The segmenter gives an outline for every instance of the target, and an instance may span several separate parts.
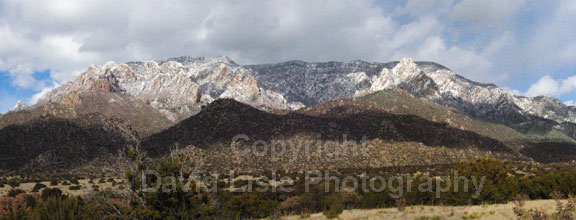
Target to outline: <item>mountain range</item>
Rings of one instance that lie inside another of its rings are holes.
[[[259,108],[278,109],[296,109],[337,99],[357,97],[387,88],[399,88],[417,96],[443,105],[453,107],[476,116],[496,121],[518,122],[522,120],[536,117],[560,123],[576,123],[576,108],[564,105],[559,99],[542,96],[531,98],[516,95],[492,84],[484,84],[471,81],[438,64],[430,62],[414,62],[407,57],[399,62],[381,63],[372,63],[363,61],[343,62],[311,63],[296,61],[274,64],[240,66],[226,57],[197,58],[193,57],[179,57],[157,62],[129,62],[125,64],[107,63],[100,67],[92,66],[73,82],[66,83],[52,91],[39,101],[38,105],[62,100],[66,94],[95,90],[123,93],[145,101],[162,112],[174,122],[198,113],[199,107],[219,98],[232,98]]]
[[[560,100],[543,96],[530,98],[516,95],[495,85],[471,81],[434,62],[415,62],[408,58],[393,62],[381,63],[361,61],[312,63],[300,61],[292,61],[276,64],[240,65],[225,56],[215,57],[181,57],[158,61],[118,63],[109,62],[101,66],[91,66],[73,81],[65,83],[49,92],[31,107],[19,102],[12,112],[0,116],[0,136],[12,137],[18,129],[32,129],[43,124],[53,124],[55,120],[83,120],[88,116],[98,115],[109,120],[119,120],[130,132],[122,131],[123,145],[138,145],[152,154],[165,152],[167,147],[177,144],[194,147],[213,155],[225,154],[224,142],[237,133],[248,133],[268,139],[279,136],[290,139],[317,134],[327,137],[347,134],[359,138],[357,131],[364,131],[371,141],[379,140],[394,145],[414,144],[432,148],[423,151],[435,152],[442,146],[454,154],[463,149],[474,149],[472,154],[514,160],[533,160],[541,162],[571,161],[574,155],[561,155],[556,148],[573,149],[576,137],[576,108],[564,105]],[[372,120],[391,125],[399,130],[392,133],[380,129],[381,124],[369,124]],[[7,138],[0,148],[14,149],[21,144]],[[29,147],[47,150],[45,141],[31,142]],[[260,169],[271,162],[245,161],[244,167],[257,164]],[[79,148],[92,144],[75,143]],[[18,154],[10,154],[10,158],[18,158]],[[364,162],[377,160],[363,158]],[[226,166],[239,166],[229,162]],[[36,157],[29,161],[39,161]],[[50,144],[60,145],[57,141]]]

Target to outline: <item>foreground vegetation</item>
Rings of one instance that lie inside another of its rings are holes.
[[[368,209],[366,210],[362,209],[346,210],[337,218],[343,220],[379,220],[383,219],[406,220],[457,220],[466,219],[493,220],[512,220],[519,219],[519,216],[513,211],[516,206],[514,202],[510,202],[505,204],[478,205],[468,206],[443,206],[439,205],[433,206],[408,206],[404,211],[400,211],[396,208]],[[557,202],[554,200],[534,200],[530,201],[526,201],[523,207],[526,210],[537,210],[549,219],[553,219],[557,214]],[[281,219],[286,220],[299,220],[303,219],[312,220],[327,220],[326,216],[322,213],[286,216]],[[561,203],[565,204],[568,202],[562,199]]]
[[[486,176],[483,188],[477,197],[473,197],[474,191],[437,191],[422,192],[405,189],[401,197],[396,197],[387,187],[383,192],[364,191],[361,187],[339,186],[339,190],[325,191],[326,185],[333,190],[332,182],[322,181],[306,190],[304,173],[289,173],[295,180],[292,187],[293,191],[285,192],[279,189],[282,185],[268,183],[269,190],[262,192],[245,192],[240,189],[248,184],[246,180],[238,180],[235,184],[238,190],[226,190],[232,182],[227,182],[224,177],[206,185],[206,189],[215,184],[219,190],[213,192],[200,187],[201,190],[186,190],[186,186],[194,189],[199,184],[206,184],[193,181],[190,186],[176,182],[173,189],[166,191],[147,192],[142,189],[142,171],[150,169],[157,171],[160,175],[186,179],[191,176],[202,175],[199,170],[202,161],[196,161],[193,156],[175,153],[163,160],[152,162],[135,151],[129,151],[126,156],[124,178],[121,190],[108,191],[100,190],[82,197],[70,197],[49,186],[38,186],[39,193],[27,193],[13,189],[7,197],[0,198],[0,219],[100,219],[104,218],[109,219],[238,219],[277,218],[290,215],[307,216],[311,213],[322,213],[327,218],[337,218],[344,210],[359,209],[370,209],[396,207],[399,211],[405,211],[407,206],[420,205],[437,205],[448,206],[479,205],[551,198],[560,199],[576,193],[576,170],[570,169],[543,172],[536,175],[519,175],[509,166],[496,160],[484,159],[454,165],[443,173],[432,175],[437,176],[444,175],[448,178],[438,184],[456,183],[462,190],[467,182],[459,181],[451,173],[458,171],[459,176]],[[538,215],[538,210],[527,209],[518,204],[515,212],[519,218],[528,219]],[[335,176],[342,177],[350,175],[397,175],[388,171],[376,170],[366,174],[338,172]],[[412,185],[424,182],[430,176],[426,174],[412,174]],[[572,207],[565,205],[565,215],[572,218]],[[466,187],[473,188],[472,182],[468,182]],[[432,189],[436,189],[436,182],[432,182]],[[167,180],[162,180],[165,185]]]

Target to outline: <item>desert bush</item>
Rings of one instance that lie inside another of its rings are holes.
[[[10,189],[8,192],[7,196],[10,197],[15,197],[20,194],[25,193],[25,191],[20,189]]]
[[[538,175],[527,177],[519,178],[520,185],[519,187],[523,193],[528,195],[532,199],[550,199],[553,191],[557,191],[561,192],[566,195],[576,194],[576,170],[570,169],[571,170],[553,171],[542,173]]]
[[[519,207],[523,207],[524,206],[526,201],[530,199],[526,194],[517,194],[514,198],[514,202],[515,206]]]
[[[302,212],[302,208],[300,205],[301,196],[293,196],[288,198],[280,204],[278,208],[282,213],[287,215],[300,213]]]
[[[515,214],[517,219],[520,220],[546,220],[550,218],[545,212],[537,209],[524,210],[524,209],[516,205],[513,209],[514,214]]]
[[[130,218],[145,219],[191,219],[204,218],[218,214],[217,210],[227,210],[220,207],[220,203],[210,194],[205,192],[193,190],[185,190],[184,185],[178,184],[171,190],[166,191],[160,190],[156,192],[146,192],[142,190],[142,185],[143,181],[141,173],[146,170],[152,170],[157,171],[161,178],[171,176],[177,178],[186,179],[198,175],[197,158],[192,155],[179,152],[174,152],[167,158],[155,162],[148,161],[146,157],[135,149],[131,149],[125,152],[124,167],[124,182],[131,193],[124,198],[130,201],[130,207],[133,211]],[[251,204],[252,200],[241,201],[246,202],[251,205],[239,207],[243,211],[255,211],[259,213],[267,212],[269,214],[277,207],[272,207],[267,203],[263,203]],[[226,201],[226,203],[233,203],[241,200],[228,195],[229,196],[219,201]],[[155,182],[156,178],[152,175],[148,181]],[[194,189],[195,183],[192,181],[190,188]],[[254,217],[266,217],[267,215],[258,215]],[[249,213],[245,215],[252,217]]]
[[[78,180],[79,179],[74,178],[73,177],[70,181],[71,184],[78,185],[80,184]]]
[[[414,219],[415,220],[440,220],[443,218],[440,216],[421,216]]]
[[[475,198],[472,197],[473,191],[465,192],[463,190],[456,192],[451,191],[447,193],[443,194],[443,203],[446,204],[456,205],[475,204],[480,204],[484,202],[499,203],[504,203],[512,200],[514,195],[518,194],[518,181],[514,176],[510,175],[511,171],[511,168],[499,161],[491,159],[479,159],[474,161],[455,165],[454,170],[458,172],[458,176],[473,177],[478,179],[485,178],[485,180],[482,191],[480,193],[479,197]],[[474,189],[472,181],[468,181],[468,185],[466,187],[464,181],[459,181],[452,175],[452,182],[457,182],[459,190],[465,187],[469,189]]]
[[[60,197],[50,197],[45,200],[43,205],[31,210],[28,214],[27,219],[34,220],[48,220],[71,219],[82,219],[81,217],[83,213],[82,210],[82,204],[79,200],[75,199]]]
[[[222,214],[224,218],[238,219],[255,218],[264,218],[272,215],[276,211],[279,204],[278,202],[268,198],[265,198],[266,196],[260,193],[252,192],[254,193],[244,193],[237,195],[232,196],[222,207]]]
[[[36,207],[38,205],[39,199],[36,195],[20,194],[16,195],[18,196],[12,197],[0,197],[0,219],[4,218],[11,219],[22,219],[26,213],[28,211],[32,208]]]
[[[7,183],[10,187],[15,188],[20,186],[20,182],[17,180],[9,180],[11,181],[7,181],[9,182]]]
[[[74,190],[72,191],[76,190],[80,190],[81,188],[81,186],[79,185],[73,185],[75,186],[71,186],[70,185],[69,190]]]
[[[576,200],[573,196],[569,196],[565,205],[561,200],[563,198],[563,194],[558,191],[554,191],[555,193],[551,196],[555,199],[556,205],[556,212],[553,216],[554,219],[561,220],[571,220],[575,219],[575,216]]]
[[[43,201],[47,201],[48,199],[53,197],[57,198],[61,198],[66,197],[62,192],[60,189],[56,188],[44,188],[41,193],[41,197]]]
[[[338,218],[339,215],[344,211],[344,207],[341,200],[339,196],[333,194],[325,198],[325,204],[326,208],[323,214],[324,214],[326,218],[331,219]]]
[[[46,187],[46,185],[40,183],[36,183],[33,188],[32,191],[33,192],[39,192],[39,190]]]
[[[402,212],[405,211],[407,203],[406,205],[406,199],[402,198],[396,200],[396,204],[398,211]]]

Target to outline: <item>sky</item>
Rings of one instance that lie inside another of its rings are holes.
[[[304,0],[269,1],[247,0],[237,1],[137,0],[0,0],[0,114],[10,110],[19,99],[30,105],[52,88],[72,79],[92,65],[101,65],[108,61],[118,62],[156,60],[182,56],[227,56],[241,64],[275,63],[293,60],[316,61],[342,61],[363,60],[375,62],[387,62],[409,57],[415,60],[437,62],[472,80],[495,84],[521,95],[530,96],[546,95],[559,98],[567,105],[576,105],[576,0],[454,0],[362,1]]]

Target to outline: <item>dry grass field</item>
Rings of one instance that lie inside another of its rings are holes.
[[[94,191],[94,185],[100,190],[112,189],[116,189],[120,184],[113,186],[111,182],[98,183],[97,179],[93,180],[91,184],[89,179],[82,179],[77,181],[80,183],[77,185],[73,184],[69,185],[63,185],[61,181],[57,184],[59,185],[51,186],[49,181],[39,182],[42,184],[46,185],[47,188],[57,188],[61,190],[65,194],[72,196],[81,196],[86,195]],[[34,186],[37,182],[31,182],[27,183],[22,183],[17,187],[13,189],[19,189],[23,190],[28,193],[31,193]],[[0,187],[0,197],[7,195],[9,191],[14,188],[5,183],[5,187]],[[70,186],[80,186],[80,189],[76,190],[70,190]]]
[[[338,218],[342,220],[378,220],[382,219],[407,220],[452,220],[469,219],[492,220],[504,220],[508,219],[512,220],[516,218],[513,212],[514,204],[511,202],[507,204],[468,206],[415,206],[407,207],[405,211],[401,212],[396,208],[377,209],[367,210],[345,210]],[[527,201],[523,208],[526,209],[536,209],[547,212],[549,214],[554,213],[556,206],[554,200],[537,200],[533,201]],[[323,220],[327,218],[321,213],[317,213],[309,216],[292,216],[281,218],[287,220],[298,220],[302,219],[315,220]]]

